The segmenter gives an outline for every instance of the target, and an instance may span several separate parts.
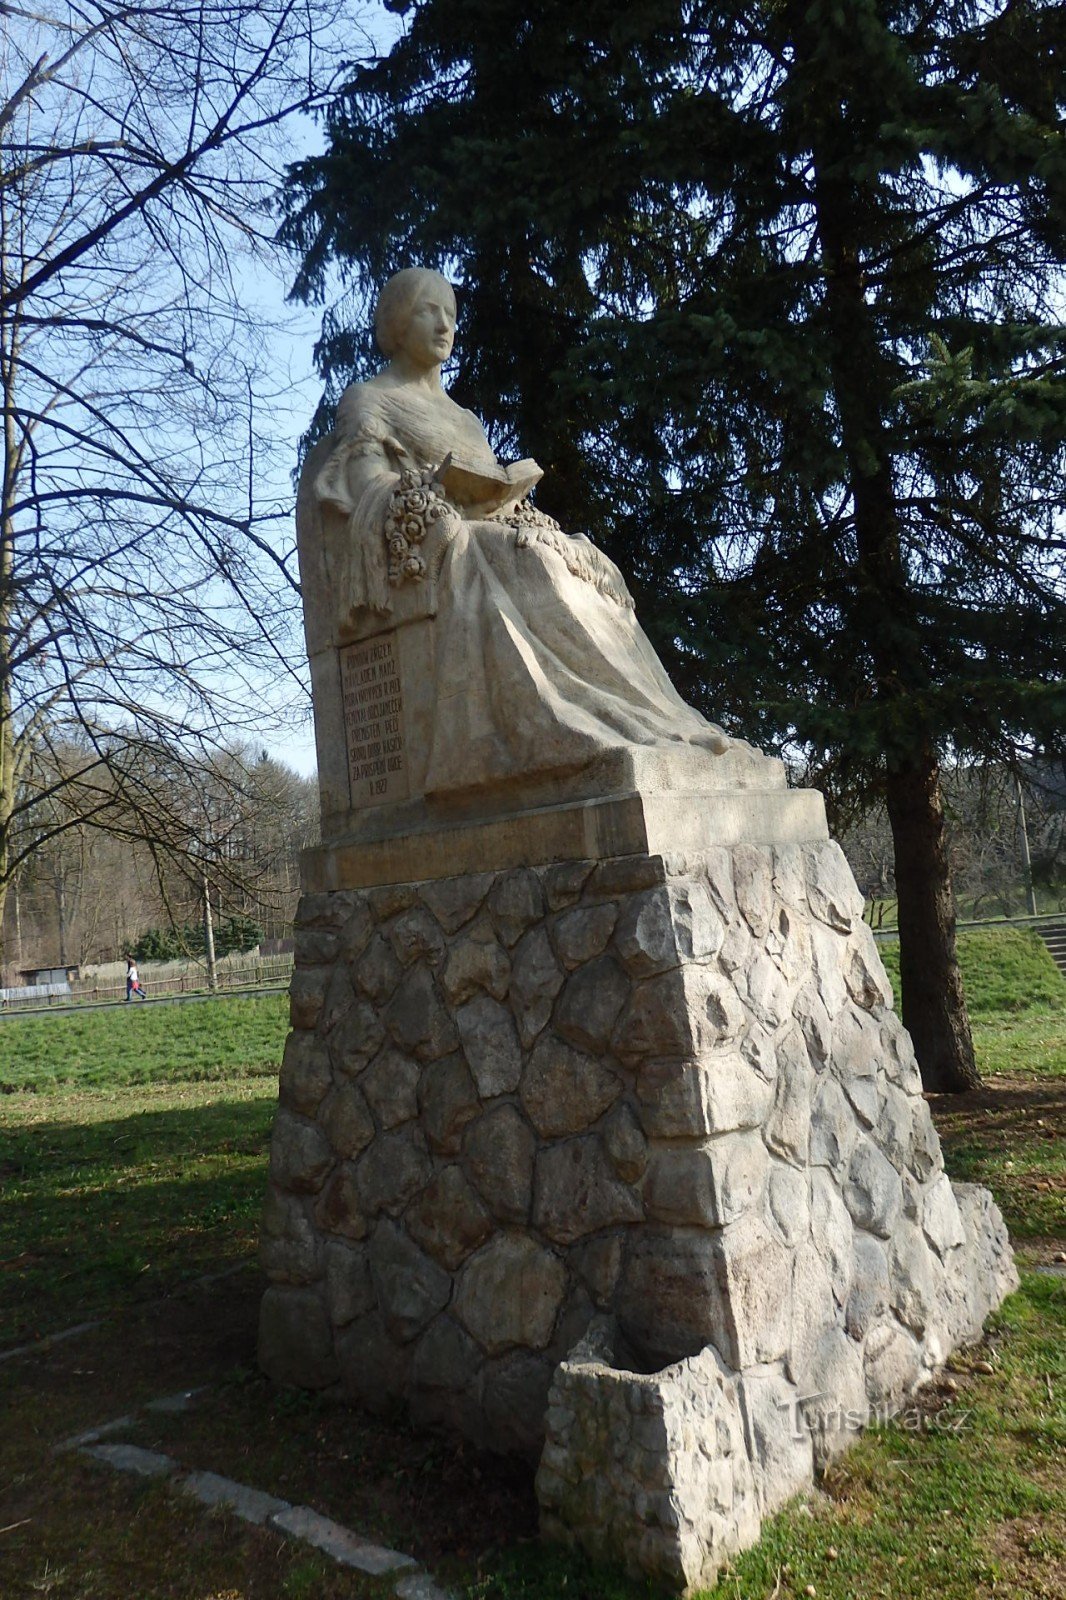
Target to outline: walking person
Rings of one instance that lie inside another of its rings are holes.
[[[140,982],[135,958],[127,954],[126,999],[127,1003],[131,1002],[135,993],[142,999],[147,1000],[146,990]]]

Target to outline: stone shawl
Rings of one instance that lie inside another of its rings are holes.
[[[693,744],[720,750],[722,733],[679,698],[634,614],[624,580],[615,565],[584,536],[570,537],[530,507],[485,518],[466,506],[430,554],[436,582],[435,656],[431,666],[436,698],[433,741],[426,769],[426,793],[462,789],[554,769],[575,771],[621,745]],[[387,616],[393,608],[384,524],[401,471],[439,466],[448,454],[463,467],[498,478],[500,469],[479,421],[448,398],[405,385],[351,385],[339,403],[336,428],[324,459],[313,464],[312,495],[322,528],[322,578],[340,642],[361,611]]]

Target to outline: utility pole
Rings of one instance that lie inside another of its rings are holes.
[[[1016,775],[1016,788],[1020,836],[1021,840],[1024,878],[1029,915],[1035,918],[1038,912],[1032,873],[1032,867],[1023,792],[1020,780]]]
[[[209,883],[206,873],[203,874],[203,882],[204,930],[208,985],[211,991],[217,990],[217,975],[212,912]]]

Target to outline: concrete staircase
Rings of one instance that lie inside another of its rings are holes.
[[[1066,976],[1066,920],[1062,917],[1031,924],[1043,940],[1060,971]]]

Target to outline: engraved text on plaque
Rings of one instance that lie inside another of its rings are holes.
[[[408,798],[408,778],[405,751],[402,684],[395,634],[386,634],[345,647],[340,650],[341,677],[352,806],[372,805]]]

